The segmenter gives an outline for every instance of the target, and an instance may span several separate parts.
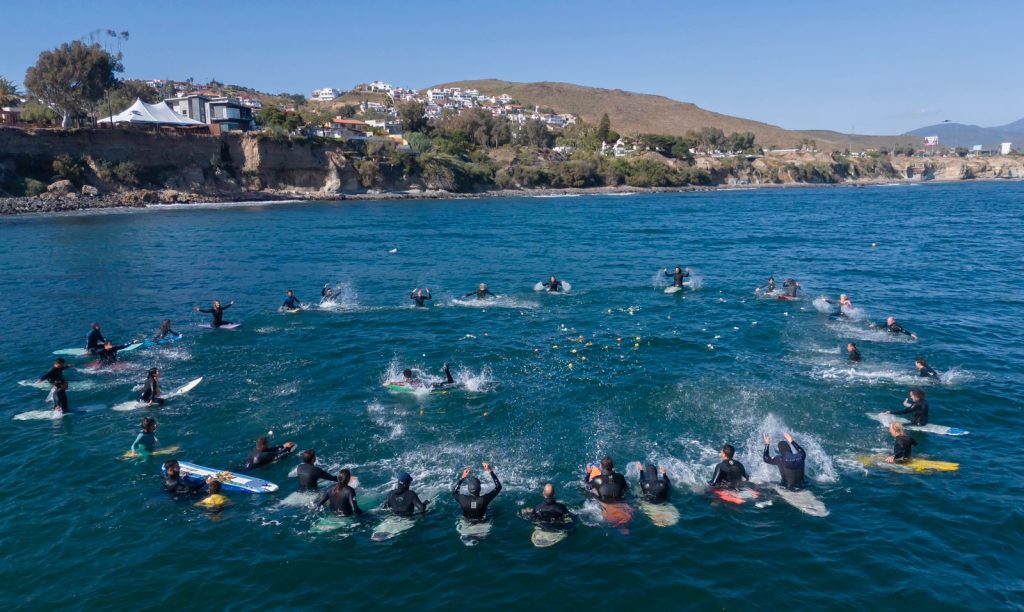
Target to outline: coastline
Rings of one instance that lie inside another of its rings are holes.
[[[871,179],[830,183],[791,182],[787,183],[741,183],[706,186],[659,187],[630,187],[626,186],[581,188],[504,189],[475,192],[450,192],[442,190],[376,191],[357,193],[335,193],[270,191],[206,194],[175,192],[168,198],[165,192],[139,190],[92,196],[57,197],[47,196],[0,198],[0,217],[43,216],[95,212],[129,211],[134,209],[161,210],[255,206],[267,206],[281,204],[343,202],[348,201],[371,202],[477,199],[558,198],[590,195],[627,196],[640,194],[718,192],[813,188],[858,188],[874,186],[907,186],[937,184],[1022,181],[1022,178],[991,178],[914,180]],[[161,193],[169,201],[161,201]]]

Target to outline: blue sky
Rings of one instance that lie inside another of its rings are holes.
[[[33,0],[5,8],[0,19],[0,74],[19,82],[40,51],[100,29],[129,30],[131,39],[124,45],[126,78],[218,79],[273,92],[302,92],[324,86],[346,87],[376,79],[419,88],[445,81],[489,77],[520,81],[562,81],[664,95],[722,113],[759,120],[794,129],[830,129],[875,134],[897,133],[945,120],[996,126],[1024,117],[1024,80],[1019,75],[1024,33],[1024,1],[864,0],[854,3],[819,1],[648,2],[639,0],[615,2],[454,1],[330,2],[324,0],[191,2]]]

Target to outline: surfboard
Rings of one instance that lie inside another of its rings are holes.
[[[144,448],[137,451],[137,456],[132,456],[131,451],[126,451],[118,458],[125,460],[130,460],[135,459],[144,460],[150,457],[158,457],[170,455],[176,453],[180,450],[180,446],[171,446],[167,447],[158,448],[151,452],[147,452]]]
[[[678,509],[675,506],[668,502],[656,504],[646,501],[639,501],[639,508],[652,522],[656,527],[668,527],[678,523],[680,516]]]
[[[141,344],[143,348],[150,348],[170,344],[180,340],[184,337],[180,335],[177,336],[169,335],[157,340],[150,338],[145,339]]]
[[[397,393],[407,393],[409,394],[414,393],[420,388],[410,385],[402,383],[389,383],[384,386],[389,391]]]
[[[80,348],[68,348],[64,349],[59,349],[52,352],[53,355],[62,356],[82,357],[90,355],[85,349]]]
[[[314,534],[323,534],[332,533],[343,529],[348,530],[355,526],[356,522],[354,517],[350,516],[346,517],[329,514],[327,516],[321,517],[313,521],[308,532]],[[344,537],[348,537],[349,533],[341,534]]]
[[[488,520],[472,520],[461,518],[457,521],[456,528],[462,543],[466,546],[475,546],[488,536],[492,528],[492,523]]]
[[[548,284],[543,282],[539,282],[534,285],[534,290],[557,294],[566,293],[570,292],[572,289],[572,285],[567,281],[560,281],[562,288],[562,290],[551,292]]]
[[[376,527],[371,536],[371,540],[377,542],[383,542],[391,539],[412,528],[415,524],[415,520],[410,517],[400,517],[392,515],[386,518],[380,523]]]
[[[933,471],[957,471],[959,468],[959,463],[916,458],[903,462],[890,464],[886,461],[887,455],[866,455],[858,457],[858,462],[865,466],[876,467],[898,471],[928,472]]]
[[[772,488],[782,499],[805,514],[818,517],[825,517],[829,515],[827,507],[810,491],[806,489],[798,490],[791,490],[773,483]]]
[[[865,413],[868,417],[879,422],[886,427],[893,422],[899,422],[904,424],[907,431],[918,431],[950,436],[962,436],[967,435],[971,432],[960,428],[934,424],[930,424],[919,426],[909,425],[909,420],[902,417],[881,413]]]
[[[712,495],[721,500],[733,504],[740,505],[757,499],[761,496],[756,490],[745,488],[736,489],[720,488],[711,488]]]
[[[218,470],[183,461],[180,461],[181,474],[183,478],[191,482],[205,482],[208,477],[213,477],[220,481],[224,490],[261,494],[275,492],[280,488],[276,484],[254,477],[223,470]]]
[[[672,285],[674,286],[665,287],[664,292],[664,293],[669,294],[673,294],[678,292],[682,290],[682,287]]]
[[[22,380],[17,382],[20,386],[33,387],[37,389],[48,391],[52,388],[51,383],[45,381],[31,380]],[[96,387],[97,383],[94,381],[85,380],[87,381],[73,381],[69,382],[69,390],[73,391],[88,390]]]
[[[540,548],[553,546],[566,538],[568,534],[567,530],[552,529],[552,528],[535,525],[531,535],[531,541],[534,546]]]
[[[180,387],[163,396],[163,399],[168,400],[188,393],[203,381],[203,376],[192,380]],[[112,409],[116,411],[129,411],[145,407],[150,404],[139,400],[132,400],[114,405]]]
[[[241,327],[241,323],[228,323],[215,328],[210,324],[199,324],[198,327],[205,329],[218,329],[233,330],[237,329]]]
[[[48,409],[23,412],[15,415],[12,420],[59,420],[68,415],[73,414],[82,414],[104,409],[107,407],[101,404],[93,404],[70,409],[68,413],[63,414],[59,411]]]

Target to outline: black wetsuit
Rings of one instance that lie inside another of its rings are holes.
[[[125,344],[121,345],[115,345],[108,349],[104,348],[96,353],[102,363],[113,363],[117,362],[117,352],[131,345],[129,344]]]
[[[64,370],[73,367],[73,366],[66,364],[62,366],[52,366],[44,375],[39,378],[39,382],[48,382],[55,385],[58,382],[64,381]]]
[[[927,425],[929,408],[927,400],[923,399],[918,401],[913,402],[911,406],[900,411],[892,412],[893,415],[911,414],[911,425],[918,426]]]
[[[848,357],[851,362],[860,362],[862,359],[859,349],[852,351],[848,351]]]
[[[301,303],[295,295],[286,297],[282,305],[283,308],[290,309],[301,309]]]
[[[904,434],[895,438],[893,456],[895,462],[900,463],[908,461],[912,458],[912,447],[917,445],[917,441],[908,435]]]
[[[599,475],[591,479],[589,471],[586,476],[585,481],[589,494],[601,501],[618,501],[623,499],[628,489],[628,485],[623,475],[614,471],[607,473],[603,472]]]
[[[231,307],[234,303],[230,303],[226,305],[222,305],[220,308],[200,309],[199,312],[203,313],[212,314],[212,321],[211,326],[215,328],[232,322],[223,320],[223,311]]]
[[[568,522],[572,516],[567,507],[563,504],[558,502],[553,498],[545,498],[543,503],[533,508],[527,516],[531,520],[547,524],[555,524]]]
[[[66,414],[68,411],[68,401],[66,389],[62,388],[53,388],[53,406],[55,410],[60,410],[61,412]]]
[[[463,296],[464,298],[469,297],[475,296],[479,300],[483,300],[487,298],[487,296],[498,297],[488,289],[478,290],[468,293]]]
[[[425,292],[421,295],[415,292],[410,294],[410,298],[414,301],[416,307],[425,307],[425,301],[433,298],[429,292]]]
[[[315,507],[319,508],[328,503],[331,510],[334,514],[341,516],[351,516],[354,514],[363,514],[356,500],[356,491],[350,486],[346,485],[341,487],[335,486],[330,488],[322,493],[316,502]]]
[[[152,377],[147,377],[143,391],[140,397],[140,401],[154,403],[161,405],[165,404],[165,398],[159,397],[160,393],[159,381]]]
[[[501,492],[502,486],[494,471],[489,472],[494,485],[493,490],[483,495],[466,495],[461,493],[460,489],[465,479],[460,478],[453,490],[453,496],[462,508],[463,516],[468,519],[483,519],[488,506],[495,497]]]
[[[640,471],[640,483],[644,500],[651,503],[658,504],[666,502],[668,498],[671,487],[667,474],[663,474],[653,481],[649,480],[645,471]]]
[[[336,482],[337,478],[313,463],[302,463],[297,468],[297,476],[299,483],[299,491],[317,491],[319,480],[324,480]]]
[[[174,496],[196,496],[201,494],[206,485],[203,483],[193,483],[179,477],[171,477],[169,476],[164,478],[164,491]]]
[[[333,299],[334,295],[334,289],[329,285],[325,285],[321,292],[322,299],[327,300]]]
[[[737,488],[743,481],[748,479],[748,476],[743,465],[738,461],[730,459],[721,461],[715,468],[712,479],[708,482],[709,486],[727,488]]]
[[[909,336],[914,336],[911,332],[903,328],[897,323],[894,322],[892,325],[885,323],[882,326],[885,330],[892,334],[901,334]]]
[[[798,283],[793,279],[788,279],[783,282],[783,287],[787,295],[791,297],[796,297],[798,288]]]
[[[791,446],[796,452],[781,454],[773,458],[770,455],[770,448],[767,444],[764,449],[763,458],[764,462],[778,466],[784,485],[788,488],[797,488],[803,485],[804,479],[804,472],[806,453],[798,443],[792,441]]]
[[[178,337],[182,335],[174,331],[169,327],[165,328],[162,326],[158,332],[151,338],[155,341],[158,341],[168,336]]]
[[[426,502],[421,501],[417,494],[405,485],[399,484],[396,488],[389,493],[383,504],[383,508],[389,509],[397,516],[412,516],[416,510],[426,512]]]
[[[673,278],[673,282],[674,286],[679,287],[683,287],[683,279],[689,276],[689,272],[685,271],[671,272],[665,271],[664,276]]]
[[[94,328],[87,334],[87,350],[89,353],[96,354],[102,349],[106,341],[100,330]]]
[[[547,283],[545,283],[549,292],[558,292],[562,290],[562,285],[561,281],[550,281]]]
[[[244,465],[244,469],[252,469],[268,465],[289,454],[294,447],[275,446],[263,451],[255,449],[250,453]]]
[[[930,366],[925,365],[925,366],[919,369],[918,372],[919,377],[938,378],[939,376],[938,372]]]

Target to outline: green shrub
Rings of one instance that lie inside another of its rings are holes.
[[[54,172],[63,178],[73,182],[78,183],[81,177],[83,169],[81,160],[74,158],[66,154],[62,154],[54,159],[52,165]]]
[[[44,182],[30,178],[26,178],[24,181],[24,192],[26,196],[37,196],[47,192],[47,186]]]
[[[138,165],[131,161],[123,161],[114,166],[113,170],[113,174],[116,179],[122,183],[133,186],[139,184],[139,169]]]

